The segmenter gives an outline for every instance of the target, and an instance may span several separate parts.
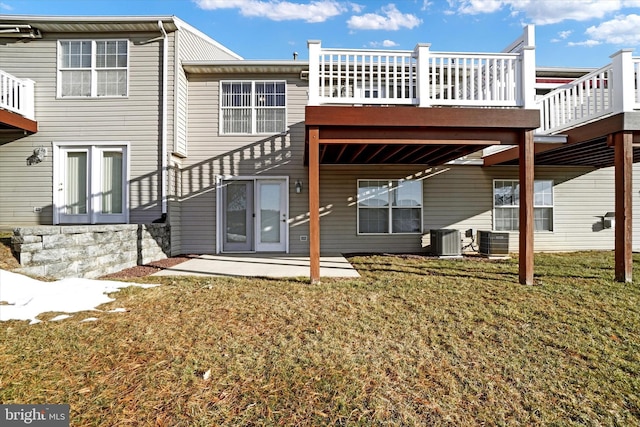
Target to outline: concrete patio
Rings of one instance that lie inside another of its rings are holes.
[[[153,274],[157,276],[231,276],[284,278],[285,277],[309,277],[310,271],[310,257],[275,254],[225,254],[223,255],[202,255],[198,257],[176,265]],[[361,277],[348,261],[341,255],[320,256],[320,277]]]

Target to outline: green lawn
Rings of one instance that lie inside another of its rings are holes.
[[[536,254],[536,286],[519,286],[517,261],[488,261],[483,259],[441,260],[407,256],[365,256],[350,259],[362,274],[362,279],[328,280],[313,286],[306,280],[280,280],[215,278],[148,278],[138,281],[163,284],[151,289],[129,288],[113,295],[118,299],[104,308],[127,307],[128,313],[91,312],[99,321],[80,324],[80,317],[28,326],[24,321],[0,324],[0,403],[70,403],[72,425],[145,425],[178,426],[243,425],[621,425],[640,425],[640,258],[634,258],[637,277],[633,285],[613,282],[613,252],[587,252],[573,254]]]

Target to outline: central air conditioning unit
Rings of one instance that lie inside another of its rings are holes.
[[[489,257],[499,257],[501,258],[508,257],[509,253],[509,232],[479,231],[478,232],[478,237],[479,253]]]
[[[431,253],[434,255],[444,257],[461,257],[461,242],[460,231],[455,229],[435,229],[430,231],[430,237]]]

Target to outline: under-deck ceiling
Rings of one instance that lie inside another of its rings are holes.
[[[536,110],[451,108],[381,107],[347,107],[324,106],[320,107],[307,107],[306,116],[307,129],[318,127],[319,164],[403,164],[440,165],[493,145],[518,145],[524,130],[531,130],[538,125],[539,116]],[[305,162],[308,163],[308,131]]]
[[[325,144],[320,147],[320,164],[418,164],[439,165],[472,153],[487,147],[486,145],[464,145],[460,144],[448,145],[431,144],[427,145],[415,144],[396,144],[346,143],[342,144]]]
[[[568,144],[564,146],[537,153],[535,156],[535,162],[536,166],[543,165],[568,166],[585,166],[599,168],[614,166],[614,147],[607,145],[607,138],[601,138],[597,140]],[[640,148],[634,148],[633,153],[633,163],[640,162]],[[518,165],[518,159],[517,158],[501,163],[504,165]]]

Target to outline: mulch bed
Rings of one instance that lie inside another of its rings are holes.
[[[180,256],[172,257],[161,260],[155,261],[145,265],[136,266],[117,272],[100,277],[103,279],[117,279],[132,278],[145,277],[162,270],[168,268],[197,257],[197,255],[182,255]]]

